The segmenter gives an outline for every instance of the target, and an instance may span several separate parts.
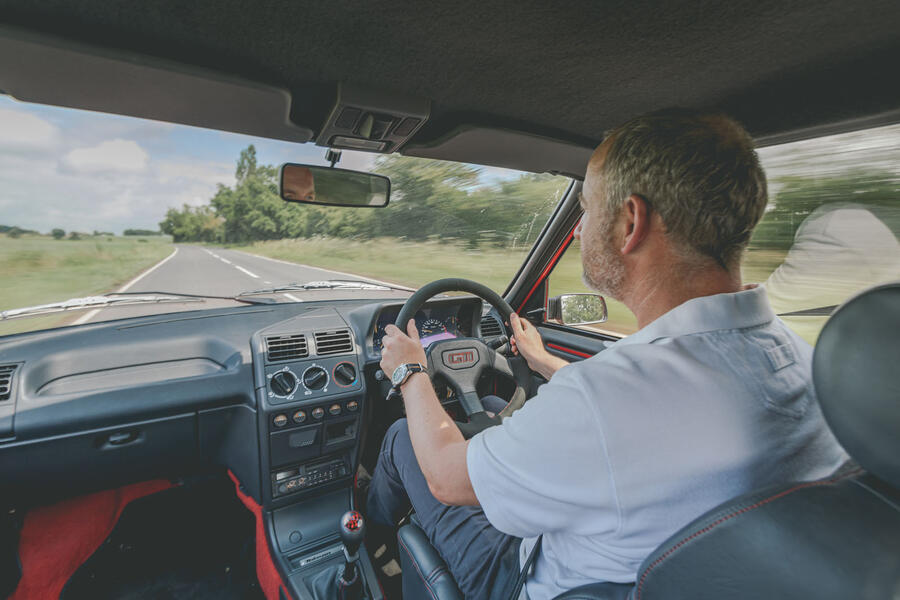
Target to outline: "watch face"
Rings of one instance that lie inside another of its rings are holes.
[[[395,369],[392,375],[392,385],[400,385],[403,381],[406,376],[408,369],[407,365],[403,364]]]

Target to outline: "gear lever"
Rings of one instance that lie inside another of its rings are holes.
[[[357,569],[357,563],[359,559],[358,550],[364,539],[365,533],[365,523],[361,514],[356,511],[348,511],[342,517],[340,523],[340,532],[345,558],[344,569],[339,582],[348,592],[351,587],[358,591],[355,597],[361,597],[363,587],[361,583],[361,574]],[[351,598],[349,594],[345,594],[344,598]]]

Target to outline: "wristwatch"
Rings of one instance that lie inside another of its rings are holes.
[[[391,377],[392,387],[398,390],[409,378],[412,374],[420,372],[426,372],[426,367],[419,363],[408,363],[399,365],[394,371]]]

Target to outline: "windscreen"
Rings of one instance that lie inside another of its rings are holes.
[[[295,144],[126,117],[22,103],[0,95],[0,265],[5,283],[0,288],[0,335],[149,314],[239,305],[232,297],[255,292],[281,303],[340,298],[407,297],[408,290],[442,277],[465,277],[503,292],[571,182],[565,178],[457,163],[344,151],[338,167],[380,174],[391,178],[391,200],[386,208],[329,207],[285,202],[278,196],[278,165],[291,162],[327,166],[324,147]],[[127,302],[104,302],[102,296],[128,294]],[[335,281],[365,282],[373,286],[329,285]],[[160,293],[194,295],[157,301]]]

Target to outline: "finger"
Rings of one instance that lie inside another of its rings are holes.
[[[407,324],[407,332],[410,338],[414,340],[419,340],[419,334],[414,319],[410,319]]]
[[[386,326],[385,331],[386,335],[392,336],[401,333],[398,327],[397,328],[394,324],[390,324]]]
[[[519,320],[521,328],[523,332],[527,332],[531,330],[532,328],[532,324],[529,320],[520,318]]]
[[[513,330],[514,334],[524,333],[522,325],[522,321],[516,313],[511,313],[510,323]]]

